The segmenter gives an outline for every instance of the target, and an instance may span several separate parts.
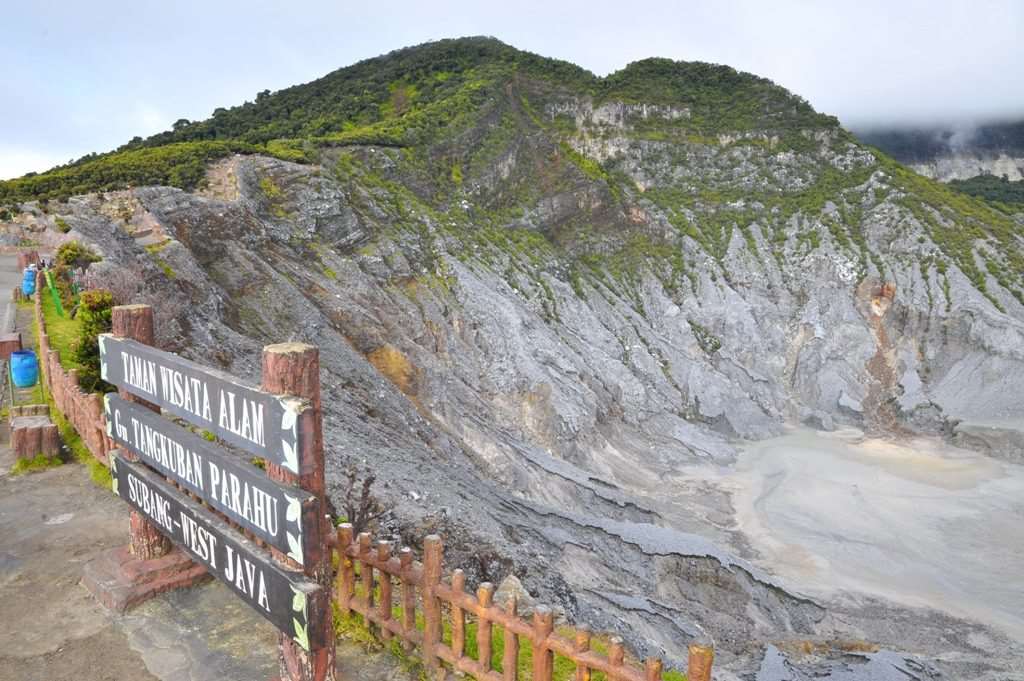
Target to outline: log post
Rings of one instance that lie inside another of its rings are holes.
[[[436,595],[436,588],[441,579],[443,548],[441,538],[436,535],[429,535],[424,540],[424,554],[422,580],[421,588],[425,623],[422,648],[426,667],[435,674],[440,668],[440,661],[435,650],[441,641],[442,626],[440,602]]]
[[[112,332],[114,336],[132,339],[146,345],[154,345],[153,309],[147,305],[126,305],[112,307]],[[133,555],[142,560],[147,560],[159,558],[169,553],[172,547],[170,540],[163,535],[154,524],[138,511],[132,510],[130,514],[130,548]],[[124,388],[118,392],[123,398],[159,412],[155,406],[135,397]],[[138,461],[137,457],[126,450],[122,450],[125,460]],[[72,385],[77,385],[77,372],[73,370],[70,374]],[[66,403],[63,407],[71,422],[75,424],[75,415],[68,412]]]
[[[454,656],[457,660],[463,657],[465,644],[465,628],[466,624],[465,611],[454,602],[451,606],[451,645]],[[465,586],[465,575],[462,569],[458,569],[453,572],[451,582],[451,586],[453,593],[459,596],[464,592]]]
[[[302,428],[310,437],[301,450],[303,459],[299,461],[299,476],[280,466],[267,462],[267,474],[270,479],[299,486],[316,496],[322,513],[327,508],[324,469],[319,351],[316,347],[301,343],[282,343],[264,347],[262,359],[262,389],[267,392],[297,397],[308,401],[312,407],[310,421]],[[324,607],[315,611],[323,613],[324,621],[310,626],[322,626],[325,633],[325,647],[307,652],[283,632],[279,636],[279,664],[282,681],[336,681],[335,649],[332,610],[329,606],[333,579],[330,550],[325,541],[330,532],[329,524],[325,515],[320,515],[321,527],[310,528],[320,538],[315,544],[320,548],[305,556],[304,572],[323,587],[325,599]]]
[[[402,623],[403,637],[401,645],[406,652],[411,651],[414,646],[411,635],[415,628],[415,589],[410,572],[413,564],[413,553],[411,547],[403,547],[399,552],[401,583]]]
[[[37,453],[39,447],[38,440],[34,435],[38,435],[38,430],[27,426],[23,426],[12,431],[11,440],[11,447],[17,459],[32,459]]]
[[[384,642],[391,641],[392,633],[387,624],[391,618],[393,601],[392,594],[392,582],[390,573],[380,569],[378,576],[380,595],[378,610],[382,623],[379,634]],[[377,543],[377,561],[382,565],[387,565],[391,557],[391,546],[389,542],[382,540]]]
[[[619,637],[612,637],[610,641],[608,652],[608,656],[610,665],[613,669],[609,674],[609,679],[613,679],[617,681],[621,676],[621,672],[624,665],[624,648],[622,639]]]
[[[519,641],[516,633],[506,626],[503,633],[504,637],[503,639],[504,647],[502,663],[503,681],[518,681],[518,671]],[[518,608],[516,595],[512,594],[506,603],[506,612],[510,617],[514,619],[518,617],[517,607]]]
[[[688,670],[687,674],[689,681],[711,681],[711,674],[714,655],[713,647],[697,644],[691,644],[688,649]]]
[[[550,608],[543,606],[535,608],[533,616],[533,648],[532,652],[533,666],[533,681],[551,681],[553,673],[553,654],[548,643],[548,638],[553,630],[553,614]]]
[[[56,424],[50,423],[42,428],[41,433],[41,445],[40,450],[46,457],[54,457],[59,455],[61,450],[61,442],[59,432]]]
[[[350,602],[353,595],[355,578],[354,565],[348,554],[348,550],[353,541],[353,526],[349,523],[344,523],[337,528],[338,571],[336,585],[336,597],[341,614],[347,617],[351,612]]]
[[[376,626],[369,617],[374,607],[374,569],[371,562],[371,548],[372,538],[369,532],[361,532],[358,537],[358,546],[360,570],[360,577],[365,599],[366,625],[371,632],[375,632]]]
[[[574,652],[578,654],[582,654],[590,651],[590,641],[591,633],[589,629],[585,627],[579,627],[576,632],[574,642]],[[578,662],[575,674],[575,681],[591,681],[591,672],[585,663]]]
[[[478,630],[477,634],[478,644],[479,662],[485,672],[489,672],[492,667],[492,621],[485,615],[481,615],[478,622]],[[492,606],[494,587],[490,582],[484,582],[479,585],[477,592],[477,597],[480,605],[485,611]]]
[[[645,668],[644,675],[645,681],[661,681],[662,677],[662,661],[657,658],[647,658],[645,661]]]

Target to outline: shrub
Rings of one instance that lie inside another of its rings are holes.
[[[87,245],[83,244],[76,240],[72,240],[61,245],[58,249],[56,255],[56,263],[59,265],[64,265],[71,268],[82,270],[88,267],[91,263],[98,262],[102,259],[94,250]]]
[[[81,366],[79,377],[82,389],[88,392],[109,392],[115,388],[100,378],[100,356],[97,335],[111,331],[111,318],[114,299],[111,291],[97,289],[83,292],[80,300],[77,318],[81,322],[79,336],[74,348],[75,359]]]
[[[57,289],[63,307],[67,310],[72,310],[74,306],[74,299],[75,295],[74,284],[74,273],[67,265],[57,265],[50,270],[54,284]]]

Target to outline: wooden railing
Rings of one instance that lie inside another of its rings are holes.
[[[404,547],[394,556],[389,542],[374,542],[368,532],[354,537],[351,524],[342,524],[337,533],[338,568],[335,595],[342,616],[358,613],[384,642],[397,638],[407,651],[417,646],[426,668],[440,673],[445,665],[478,681],[517,681],[519,671],[520,645],[530,646],[533,681],[553,681],[554,655],[566,658],[575,665],[575,681],[591,681],[593,671],[601,673],[608,681],[661,681],[663,665],[659,658],[649,657],[639,666],[627,661],[621,639],[611,638],[605,654],[591,648],[591,633],[585,628],[572,629],[570,638],[554,631],[553,611],[543,606],[535,609],[530,622],[519,615],[514,597],[501,607],[493,603],[494,587],[488,583],[481,584],[474,594],[466,591],[464,571],[455,570],[447,582],[442,579],[443,549],[441,539],[434,535],[425,537],[423,563],[414,560],[412,549]],[[689,648],[688,681],[711,681],[712,648],[696,644]],[[501,627],[503,650],[499,671],[492,663],[494,625]],[[476,619],[476,659],[467,654],[467,614]]]

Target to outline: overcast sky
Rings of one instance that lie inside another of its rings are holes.
[[[354,61],[427,40],[468,35],[493,35],[519,48],[572,61],[602,76],[648,55],[723,63],[770,78],[810,100],[818,110],[835,114],[848,126],[1024,117],[1024,0],[923,1],[879,0],[836,1],[766,0],[646,2],[638,0],[554,0],[376,1],[275,2],[211,0],[101,0],[56,2],[29,0],[5,3],[0,41],[0,179],[43,170],[90,152],[109,150],[137,135],[145,136],[167,129],[177,118],[204,119],[216,108],[254,99],[256,92],[306,82]]]

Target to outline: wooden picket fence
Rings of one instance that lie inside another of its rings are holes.
[[[663,665],[659,658],[648,657],[641,668],[626,661],[622,640],[612,638],[606,654],[591,649],[591,633],[585,628],[574,629],[571,640],[555,632],[552,611],[545,607],[535,608],[531,622],[519,616],[514,598],[501,607],[493,603],[494,587],[489,583],[481,584],[474,595],[466,591],[464,571],[455,569],[447,582],[442,580],[442,540],[434,534],[425,538],[423,562],[415,561],[412,550],[406,546],[393,556],[390,542],[374,542],[368,532],[354,537],[351,524],[342,524],[337,533],[338,568],[335,595],[342,616],[357,612],[385,643],[397,637],[407,651],[418,645],[424,664],[444,678],[443,663],[478,681],[518,681],[520,643],[531,646],[532,681],[553,681],[554,655],[562,656],[575,664],[575,681],[591,681],[592,672],[599,672],[609,681],[661,681]],[[710,647],[696,644],[689,646],[688,681],[710,681],[713,651]],[[492,667],[493,625],[501,626],[503,648],[500,672]],[[476,617],[476,660],[467,654],[467,615]],[[450,633],[450,643],[445,642],[445,623]],[[422,616],[422,627],[418,626],[417,611]]]

